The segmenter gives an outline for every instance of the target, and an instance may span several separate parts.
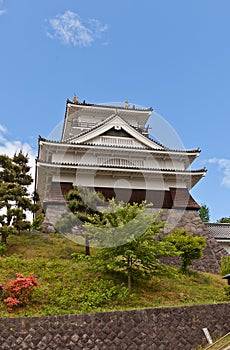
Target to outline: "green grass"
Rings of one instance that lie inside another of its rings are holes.
[[[24,233],[19,236],[8,236],[7,253],[0,260],[0,284],[4,284],[15,278],[17,271],[27,276],[33,271],[40,287],[34,293],[31,301],[26,308],[19,308],[10,314],[1,300],[0,305],[0,317],[31,316],[51,315],[118,310],[152,307],[159,307],[215,303],[227,301],[224,291],[227,282],[219,276],[206,273],[192,273],[188,276],[179,274],[177,269],[170,268],[169,273],[163,276],[155,276],[149,281],[138,279],[134,280],[131,293],[126,286],[126,275],[115,273],[106,274],[98,270],[94,261],[95,251],[92,249],[92,256],[88,259],[84,255],[84,248],[60,235],[36,233]]]

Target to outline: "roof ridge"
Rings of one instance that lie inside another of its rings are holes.
[[[153,109],[152,107],[144,108],[136,108],[136,106],[137,105],[132,105],[132,107],[120,106],[103,104],[87,103],[86,104],[85,100],[82,102],[78,101],[74,102],[71,100],[67,98],[66,103],[67,104],[71,104],[75,106],[79,105],[80,106],[90,106],[94,107],[109,108],[116,108],[124,110],[128,110],[145,111],[153,111]],[[133,107],[135,106],[135,108]]]

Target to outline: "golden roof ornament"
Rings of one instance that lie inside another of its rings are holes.
[[[130,108],[130,104],[128,100],[126,100],[125,103],[125,108]]]
[[[74,95],[73,99],[73,103],[76,103],[77,101],[78,95],[77,97],[75,93]]]

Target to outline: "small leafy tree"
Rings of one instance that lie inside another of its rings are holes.
[[[194,260],[199,259],[202,257],[202,252],[206,245],[206,241],[204,237],[194,236],[193,235],[188,233],[187,230],[178,230],[176,229],[170,234],[165,237],[165,240],[173,244],[180,254],[181,258],[181,271],[186,274],[188,271],[188,266],[191,265]]]
[[[200,208],[199,213],[199,215],[202,221],[205,222],[209,222],[210,220],[209,207],[208,209],[207,205],[203,204]]]
[[[90,255],[90,239],[87,230],[83,229],[83,225],[87,222],[93,222],[95,213],[100,216],[99,212],[96,206],[104,204],[104,198],[102,194],[91,190],[85,187],[78,186],[74,186],[73,190],[69,191],[65,197],[67,202],[67,206],[71,212],[65,212],[62,216],[62,218],[56,222],[55,226],[58,231],[64,233],[69,233],[74,229],[78,231],[78,235],[84,237],[85,241],[85,251],[86,255]]]
[[[123,202],[116,204],[114,200],[111,200],[106,211],[104,211],[102,217],[95,215],[93,223],[87,223],[86,226],[92,238],[93,244],[101,249],[98,255],[99,259],[107,269],[122,271],[127,274],[128,284],[128,288],[131,289],[131,282],[134,272],[138,273],[144,276],[148,277],[160,270],[163,266],[158,259],[164,256],[172,256],[177,254],[175,249],[171,243],[161,241],[157,239],[161,231],[164,227],[165,223],[156,220],[158,214],[151,213],[145,203],[124,204]]]
[[[22,230],[30,228],[30,222],[26,218],[26,212],[29,211],[34,212],[36,208],[32,201],[28,192],[28,187],[33,181],[32,177],[29,173],[30,168],[28,165],[28,156],[23,155],[22,150],[11,158],[6,155],[0,155],[0,230],[0,234],[2,238],[2,243],[6,243],[7,235],[17,233]]]

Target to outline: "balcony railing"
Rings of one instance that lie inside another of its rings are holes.
[[[100,136],[102,137],[98,137],[92,140],[91,142],[98,145],[106,145],[111,146],[109,145],[118,146],[137,147],[141,147],[141,144],[137,141],[135,139],[122,137],[118,138],[119,137],[105,136]]]
[[[142,160],[137,160],[133,159],[131,160],[120,158],[112,158],[102,157],[98,157],[97,160],[97,164],[100,165],[107,165],[123,167],[139,167],[143,168],[144,166],[144,161]]]

